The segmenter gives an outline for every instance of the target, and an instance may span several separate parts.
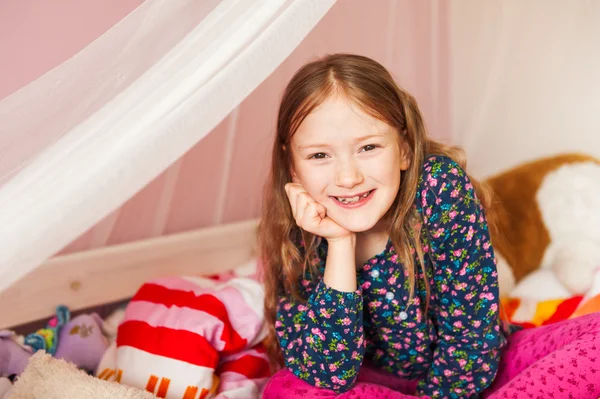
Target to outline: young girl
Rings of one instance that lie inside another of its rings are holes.
[[[398,87],[384,67],[369,58],[338,53],[309,64],[298,70],[285,91],[280,108],[269,183],[267,187],[260,237],[266,284],[265,316],[270,324],[270,355],[276,367],[286,367],[274,375],[264,391],[264,398],[406,398],[410,397],[453,398],[502,397],[508,393],[521,397],[560,397],[564,391],[578,398],[596,398],[600,392],[600,343],[600,318],[598,314],[512,335],[500,321],[497,275],[486,212],[490,196],[464,171],[461,153],[428,138],[422,116],[413,97]]]

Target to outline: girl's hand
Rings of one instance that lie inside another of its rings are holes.
[[[325,207],[313,199],[307,192],[302,185],[295,183],[289,183],[284,187],[289,200],[292,212],[298,226],[308,232],[324,238],[329,242],[336,241],[346,238],[352,237],[352,233],[339,225],[327,216]]]

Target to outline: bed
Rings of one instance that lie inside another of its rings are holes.
[[[129,347],[124,355],[114,338],[104,346],[99,365],[85,375],[63,377],[81,384],[101,397],[107,392],[134,387],[153,393],[158,397],[176,398],[215,397],[257,397],[269,376],[268,361],[262,343],[264,336],[262,317],[262,287],[256,278],[256,233],[258,219],[244,221],[110,247],[54,257],[0,294],[0,330],[31,330],[34,326],[52,322],[58,305],[65,305],[73,315],[80,313],[83,318],[109,304],[120,304],[122,310],[119,337],[123,334],[121,327],[128,324],[127,313],[142,290],[154,284],[196,284],[188,291],[188,300],[208,303],[203,314],[188,312],[184,318],[191,321],[186,326],[178,325],[169,330],[156,322],[157,317],[167,320],[173,317],[172,309],[182,309],[155,303],[158,309],[145,325],[149,333],[186,330],[197,328],[208,352],[202,352],[198,363],[184,353],[200,349],[193,340],[183,352],[173,351],[172,340],[155,338],[153,343],[168,342],[169,348],[151,348],[148,353]],[[73,373],[75,368],[54,364],[55,358],[42,358],[39,351],[28,359],[28,367],[17,380],[14,391],[53,389],[34,385],[45,384],[44,378],[30,377],[34,371],[38,377],[55,369],[60,373]],[[215,322],[208,319],[222,310],[229,313]],[[146,370],[141,358],[148,357],[153,368]],[[161,367],[169,370],[168,378],[160,374]],[[234,335],[238,337],[237,347],[229,342]],[[162,296],[171,294],[177,287],[169,287],[172,291],[163,291]],[[93,351],[93,345],[87,344],[82,351]],[[240,290],[242,296],[235,296],[234,289]]]

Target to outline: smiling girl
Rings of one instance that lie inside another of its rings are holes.
[[[462,152],[429,139],[423,119],[414,98],[398,87],[385,67],[366,57],[337,53],[306,65],[295,74],[285,91],[281,103],[272,158],[271,176],[267,185],[260,234],[266,289],[265,309],[270,328],[270,353],[275,367],[286,366],[273,377],[264,391],[265,398],[388,397],[474,398],[513,392],[520,381],[529,389],[553,391],[562,383],[551,375],[544,360],[549,353],[562,351],[567,360],[572,355],[564,350],[565,345],[584,346],[591,354],[600,337],[600,317],[581,318],[557,325],[513,333],[500,321],[498,278],[486,212],[491,196],[465,173]],[[584,384],[582,379],[581,391],[600,392],[600,383]],[[536,363],[539,367],[525,378],[525,371]],[[578,361],[596,367],[586,356]]]

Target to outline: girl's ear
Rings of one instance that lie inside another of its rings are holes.
[[[408,170],[409,167],[411,162],[411,157],[410,155],[411,153],[408,142],[404,137],[405,137],[406,133],[404,130],[403,132],[400,143],[400,170],[404,171]]]
[[[293,183],[300,183],[297,175],[293,168],[292,168],[291,172],[292,180]]]

